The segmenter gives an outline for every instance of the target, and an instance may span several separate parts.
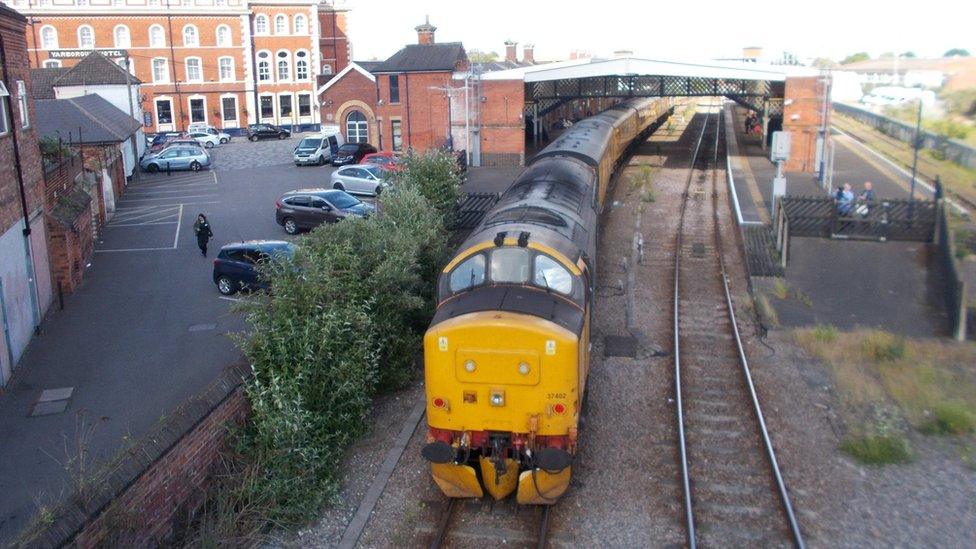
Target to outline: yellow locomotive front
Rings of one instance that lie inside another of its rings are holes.
[[[428,439],[422,453],[431,463],[434,480],[449,497],[482,497],[484,490],[499,500],[516,490],[519,503],[551,504],[568,488],[572,458],[576,450],[577,427],[587,367],[588,331],[583,270],[553,249],[528,241],[528,232],[515,239],[501,234],[493,241],[471,247],[445,268],[437,316],[424,337],[428,425]]]

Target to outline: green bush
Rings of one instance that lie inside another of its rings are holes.
[[[813,328],[812,333],[816,340],[825,343],[830,343],[836,340],[838,332],[836,326],[819,324]]]
[[[889,435],[869,435],[849,437],[842,442],[841,449],[862,463],[873,465],[878,465],[910,462],[912,458],[911,450],[907,440],[901,436],[888,434]]]
[[[423,153],[410,152],[403,157],[402,162],[404,170],[394,174],[393,181],[394,187],[407,186],[414,186],[445,217],[451,215],[461,193],[460,189],[461,179],[457,170],[457,164],[453,156],[446,151],[433,149]]]
[[[938,406],[933,412],[933,416],[930,422],[922,427],[922,431],[928,434],[943,435],[960,435],[972,432],[976,429],[976,420],[965,406],[952,403],[948,403]]]
[[[898,360],[905,357],[906,349],[906,343],[904,337],[894,335],[884,332],[871,332],[866,335],[861,344],[861,349],[866,359],[873,362],[885,362]]]

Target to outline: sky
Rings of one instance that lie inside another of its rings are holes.
[[[535,44],[536,60],[565,60],[571,50],[585,50],[596,56],[609,56],[616,50],[633,50],[636,56],[657,59],[704,59],[742,56],[744,46],[762,46],[766,54],[794,53],[800,58],[828,57],[838,60],[852,53],[866,51],[874,57],[886,52],[914,52],[920,57],[938,57],[951,48],[964,48],[976,54],[976,4],[970,0],[930,0],[910,2],[849,0],[780,1],[752,0],[736,2],[701,0],[680,2],[605,0],[592,1],[566,0],[483,0],[477,3],[463,0],[334,0],[337,6],[349,8],[349,32],[355,60],[384,59],[408,43],[417,43],[414,27],[423,22],[426,14],[437,28],[437,42],[462,41],[468,50],[494,51],[504,56],[505,40]]]

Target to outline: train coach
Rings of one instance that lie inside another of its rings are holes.
[[[437,310],[424,339],[428,434],[421,454],[430,462],[433,479],[447,497],[482,497],[485,491],[498,500],[516,491],[519,504],[551,504],[567,490],[580,434],[578,424],[588,371],[598,220],[614,171],[631,146],[643,139],[671,114],[672,99],[630,99],[573,125],[535,156],[464,243],[439,276]]]

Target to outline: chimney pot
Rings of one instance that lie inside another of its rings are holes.
[[[525,44],[523,47],[523,63],[528,64],[535,64],[534,57],[534,44]]]
[[[505,42],[506,50],[505,61],[513,63],[517,63],[517,56],[516,52],[517,42],[515,41],[509,40]]]
[[[429,15],[425,17],[425,23],[417,26],[415,29],[418,34],[418,44],[425,45],[435,44],[435,39],[434,34],[437,28],[429,23]]]

